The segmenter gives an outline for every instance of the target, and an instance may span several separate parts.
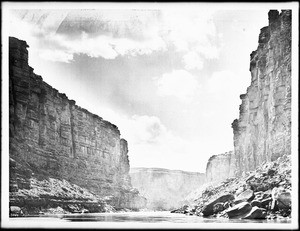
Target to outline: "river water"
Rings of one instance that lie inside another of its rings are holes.
[[[81,228],[85,227],[92,228],[94,227],[99,228],[115,228],[142,227],[165,228],[182,227],[201,228],[205,227],[214,228],[239,228],[244,226],[250,228],[261,228],[259,227],[268,228],[285,228],[287,224],[291,223],[291,219],[273,220],[269,220],[265,219],[259,220],[233,219],[227,219],[205,218],[197,216],[191,216],[183,214],[178,214],[168,212],[132,212],[110,213],[75,214],[59,215],[53,215],[38,217],[9,218],[14,227],[21,227],[22,224],[28,227],[35,224],[35,227],[66,227]]]

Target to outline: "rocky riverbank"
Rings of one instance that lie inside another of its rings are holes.
[[[171,211],[174,213],[181,213],[206,217],[222,218],[261,219],[291,219],[291,159],[290,155],[284,155],[275,161],[265,163],[253,171],[248,172],[239,177],[228,178],[220,183],[213,185],[211,185],[204,189],[200,197],[195,199],[192,205],[186,205],[181,208]]]
[[[108,203],[111,198],[102,197],[102,198],[86,189],[62,179],[58,179],[50,177],[45,177],[41,175],[34,173],[30,168],[25,166],[21,163],[19,163],[12,159],[10,159],[10,171],[13,176],[11,179],[16,179],[10,182],[10,217],[21,216],[31,216],[53,214],[80,213],[99,212],[116,212],[115,208]]]
[[[116,206],[118,204],[119,197],[109,196],[100,196],[83,187],[81,187],[66,180],[52,177],[46,177],[42,174],[39,174],[37,170],[34,171],[30,166],[10,158],[10,176],[9,211],[10,217],[29,216],[40,216],[54,214],[85,213],[115,212],[122,211],[137,211],[138,209],[130,209],[123,207]],[[129,194],[138,194],[138,190],[134,189],[126,193]],[[145,203],[143,197],[140,202],[136,200],[136,203]],[[134,206],[138,208],[138,204]]]

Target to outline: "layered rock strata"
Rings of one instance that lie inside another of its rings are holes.
[[[247,93],[240,95],[241,101],[239,119],[234,120],[232,124],[234,135],[234,147],[235,163],[236,175],[253,169],[265,162],[276,160],[279,157],[291,153],[291,10],[284,10],[280,13],[276,10],[271,10],[268,15],[269,17],[269,25],[261,29],[258,42],[259,44],[257,50],[252,52],[250,58],[251,85],[247,89]]]
[[[234,169],[231,168],[232,164],[232,161],[234,161],[233,151],[230,151],[225,153],[217,155],[214,155],[209,158],[206,168],[206,181],[209,182],[218,182],[230,177],[234,176]]]
[[[96,115],[78,106],[74,100],[70,100],[65,94],[59,92],[44,81],[41,76],[35,74],[32,67],[28,66],[28,54],[26,42],[10,37],[9,42],[9,151],[10,158],[28,169],[36,176],[47,178],[51,177],[56,179],[65,180],[84,188],[101,197],[109,196],[113,205],[118,208],[135,208],[140,206],[142,202],[137,191],[132,188],[129,175],[129,166],[127,142],[120,138],[120,132],[116,126]],[[11,172],[9,180],[15,182],[12,188],[16,190],[31,186],[28,180],[32,175],[26,178],[22,177],[22,182],[17,180]]]
[[[144,196],[147,200],[147,208],[153,210],[168,210],[173,209],[186,203],[185,198],[188,194],[205,183],[205,174],[196,172],[189,172],[178,170],[171,170],[159,168],[131,168],[130,173],[131,181],[133,186],[138,189],[142,196]]]

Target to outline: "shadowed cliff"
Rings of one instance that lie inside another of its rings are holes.
[[[129,166],[127,142],[120,138],[120,132],[116,126],[96,115],[78,106],[74,100],[70,100],[65,94],[59,92],[44,81],[41,76],[35,74],[32,67],[28,66],[28,58],[27,43],[10,36],[9,41],[9,155],[15,167],[10,169],[10,182],[14,182],[11,193],[12,198],[20,190],[24,188],[29,189],[33,187],[31,178],[47,179],[52,178],[69,181],[71,183],[87,189],[92,193],[100,197],[108,197],[107,201],[117,209],[126,208],[136,209],[145,206],[145,200],[139,196],[138,191],[132,188],[129,175]],[[25,171],[27,175],[21,173]]]

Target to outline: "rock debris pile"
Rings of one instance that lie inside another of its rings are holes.
[[[291,164],[290,155],[284,155],[273,162],[269,162],[264,164],[255,170],[245,173],[240,177],[236,177],[228,178],[222,182],[215,185],[207,187],[202,193],[200,197],[194,200],[194,205],[190,206],[186,205],[181,208],[171,211],[174,213],[181,213],[206,217],[227,218],[256,219],[271,219],[280,218],[287,219],[291,218]]]

